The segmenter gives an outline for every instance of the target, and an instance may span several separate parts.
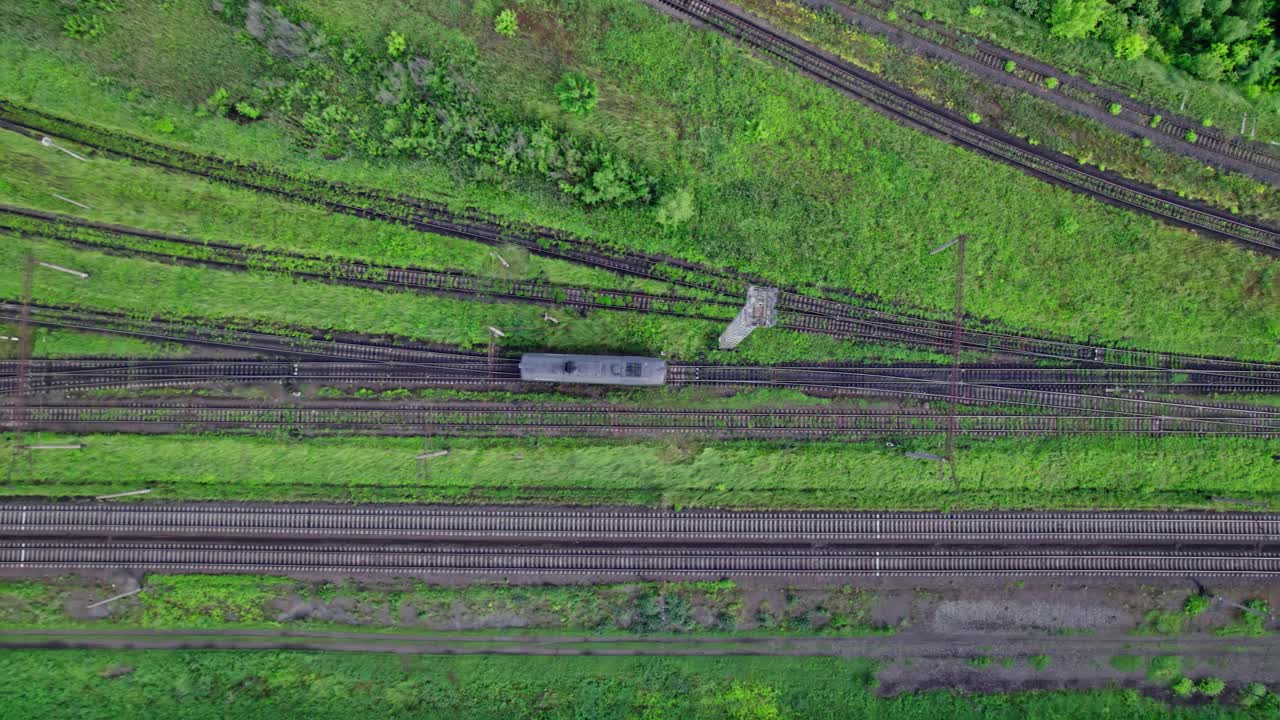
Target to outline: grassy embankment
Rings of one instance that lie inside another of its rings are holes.
[[[974,719],[1127,717],[1135,720],[1177,718],[1185,720],[1263,717],[1268,710],[1247,711],[1220,706],[1176,707],[1123,690],[998,694],[922,693],[883,698],[876,695],[875,664],[864,660],[794,658],[604,658],[391,656],[286,652],[108,651],[12,651],[0,656],[0,667],[13,690],[5,700],[6,716],[15,720],[71,715],[79,717],[219,717],[263,714],[278,718],[348,718],[362,713],[371,716],[429,716],[443,712],[454,718],[709,718],[739,719],[869,717]]]
[[[409,52],[457,62],[460,73],[472,79],[478,100],[520,118],[547,120],[573,137],[593,138],[650,168],[662,199],[683,187],[692,193],[694,218],[671,229],[657,225],[655,206],[585,207],[535,177],[507,174],[484,162],[434,155],[391,163],[363,161],[354,149],[336,163],[297,153],[299,137],[284,130],[297,120],[285,107],[267,107],[262,121],[246,125],[191,113],[217,87],[227,87],[233,97],[253,97],[253,80],[269,62],[265,53],[196,3],[110,13],[105,34],[88,42],[63,38],[47,9],[12,9],[0,40],[8,71],[0,71],[0,92],[9,97],[167,141],[491,209],[508,216],[561,226],[607,241],[705,259],[791,282],[825,282],[941,310],[951,301],[951,261],[924,254],[938,238],[963,230],[974,233],[968,294],[971,311],[1022,326],[1170,349],[1275,358],[1275,270],[1259,258],[1063,192],[898,126],[823,87],[754,59],[719,38],[681,26],[633,2],[600,2],[562,15],[556,4],[523,10],[526,31],[509,40],[491,33],[492,19],[451,4],[409,9],[403,17],[376,9],[356,14],[340,3],[306,2],[306,13],[338,39],[359,37],[366,47],[381,48],[393,28],[407,38]],[[600,85],[602,101],[593,115],[573,118],[559,110],[550,88],[568,68],[584,71]],[[327,66],[353,99],[369,96],[371,78]],[[269,73],[287,79],[306,70],[275,59]],[[119,87],[93,86],[92,79],[110,70]],[[188,32],[212,33],[212,41],[186,42]],[[143,37],[138,27],[165,27],[160,37]],[[143,70],[158,64],[170,69],[161,79]]]
[[[1076,158],[1080,162],[1115,172],[1174,193],[1198,199],[1218,207],[1274,221],[1280,217],[1280,190],[1241,174],[1213,171],[1200,161],[1157,146],[1145,146],[1132,135],[1115,131],[1092,119],[1061,108],[1031,92],[998,86],[945,61],[929,60],[886,39],[861,30],[832,13],[818,13],[801,3],[787,0],[745,0],[739,4],[767,20],[896,84],[962,115],[977,113],[983,123]],[[865,6],[859,9],[886,20],[875,8]],[[904,28],[917,31],[913,25],[900,21]]]
[[[905,449],[938,451],[940,440],[926,437],[903,442],[821,443],[726,442],[701,444],[682,440],[642,442],[559,439],[341,438],[296,439],[283,436],[138,436],[114,434],[68,436],[43,433],[32,436],[42,442],[82,441],[88,447],[78,453],[39,453],[13,464],[0,493],[11,496],[84,496],[151,487],[150,499],[335,500],[361,502],[499,502],[632,504],[672,507],[752,507],[848,509],[1241,508],[1216,496],[1280,507],[1274,484],[1277,442],[1210,438],[1063,438],[963,441],[957,450],[958,492],[947,475],[939,479],[937,464],[903,457]],[[414,457],[425,449],[450,449],[450,455],[432,460],[425,480]]]

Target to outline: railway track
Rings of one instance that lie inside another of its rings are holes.
[[[38,222],[39,234],[79,245],[99,247],[104,243],[117,250],[173,262],[197,264],[235,270],[271,268],[300,278],[365,287],[404,289],[442,295],[502,299],[587,309],[627,310],[722,322],[736,313],[740,303],[699,297],[580,287],[558,284],[477,276],[458,272],[384,266],[255,249],[85,221],[78,218],[0,205],[0,227],[4,227],[4,215]],[[847,305],[842,302],[784,291],[779,296],[779,326],[793,331],[878,342],[900,343],[949,352],[953,341],[951,324]],[[1015,356],[1113,366],[1160,368],[1206,365],[1246,369],[1268,367],[1268,364],[1085,345],[998,332],[967,329],[963,334],[960,345],[969,350]],[[194,257],[171,254],[128,244],[137,241],[170,243],[199,254]],[[91,240],[77,233],[87,230],[100,234]],[[19,224],[15,231],[29,234],[31,226]]]
[[[222,542],[31,540],[26,542],[0,541],[0,571],[35,573],[129,569],[148,572],[249,573],[440,576],[445,575],[639,577],[698,577],[711,578],[764,576],[855,577],[1000,576],[1107,576],[1130,577],[1274,576],[1280,573],[1280,554],[1258,551],[1195,550],[1109,551],[1086,549],[1040,550],[880,550],[603,547],[555,548],[437,545],[261,544]]]
[[[138,161],[322,207],[334,212],[407,225],[421,231],[450,235],[494,245],[517,244],[536,253],[736,299],[744,297],[747,284],[771,284],[760,278],[670,258],[611,250],[556,230],[503,222],[500,218],[474,213],[454,213],[443,206],[369,189],[293,176],[278,170],[179,150],[50,115],[0,100],[0,126],[36,138],[47,134]],[[841,299],[804,294],[784,288],[778,300],[782,326],[799,331],[909,344],[932,349],[950,349],[951,322],[890,310],[884,301],[833,290],[820,291]],[[1031,336],[995,329],[999,324],[981,321],[984,327],[976,329],[970,319],[962,341],[963,348],[1003,354],[1096,364],[1141,367],[1176,367],[1213,363],[1234,367],[1256,367],[1261,364],[1182,354],[1144,351]],[[330,196],[336,193],[353,201],[341,203]]]
[[[843,3],[809,2],[810,6],[845,5],[849,11],[858,15],[868,14],[871,8],[881,18],[891,10],[902,23],[890,23],[893,27],[906,30],[916,38],[944,50],[936,54],[951,61],[957,57],[1000,72],[987,80],[998,78],[1003,84],[1047,98],[1066,109],[1099,118],[1115,118],[1128,123],[1132,132],[1144,136],[1166,137],[1172,141],[1162,144],[1176,151],[1187,148],[1184,137],[1191,130],[1198,135],[1195,146],[1216,156],[1220,166],[1248,174],[1274,185],[1280,177],[1280,156],[1261,143],[1232,138],[1218,128],[1204,127],[1200,121],[1133,99],[1140,89],[1130,88],[1125,90],[1103,87],[1026,56],[923,17],[911,9],[878,0],[867,0],[858,9]],[[1051,77],[1060,82],[1051,91],[1044,82]],[[1117,116],[1110,112],[1112,102],[1123,108]],[[1005,62],[1013,60],[1016,66],[1012,72],[1005,70]],[[1150,126],[1156,115],[1161,118],[1154,129]]]
[[[914,127],[920,128],[1039,177],[1098,199],[1236,242],[1263,253],[1280,254],[1280,232],[1257,222],[1239,220],[1224,212],[1188,202],[1091,169],[1037,148],[1021,140],[986,127],[966,122],[963,118],[897,88],[843,60],[794,39],[714,0],[649,0],[684,17],[693,18],[714,29]]]
[[[7,539],[109,537],[114,541],[134,539],[233,539],[320,541],[335,543],[372,541],[475,542],[529,545],[551,542],[703,545],[707,544],[832,546],[837,545],[1100,545],[1274,545],[1280,542],[1280,515],[1265,513],[1014,512],[938,513],[912,512],[817,512],[603,509],[573,509],[549,507],[366,506],[301,504],[207,503],[168,504],[0,503],[0,537]]]
[[[29,363],[26,386],[31,391],[46,392],[101,388],[147,388],[206,384],[279,381],[345,384],[359,383],[408,386],[504,387],[522,382],[517,360],[512,359],[446,358],[434,363],[384,364],[236,360],[166,360],[122,362],[118,360],[42,360]],[[1280,408],[1254,405],[1118,395],[1122,391],[1145,387],[1117,383],[1106,387],[1047,384],[1057,377],[1087,378],[1088,370],[1038,368],[1020,369],[966,369],[954,397],[965,405],[1023,406],[1040,409],[1115,415],[1180,417],[1212,417],[1223,423],[1262,424],[1280,423]],[[945,400],[953,397],[945,368],[816,368],[701,366],[670,366],[669,383],[675,386],[689,385],[789,387],[816,394],[846,393],[911,398],[918,400]],[[0,394],[14,394],[19,385],[16,362],[0,362]],[[1279,380],[1258,380],[1233,388],[1238,392],[1276,391]],[[1117,380],[1115,371],[1103,371],[1100,380]],[[981,383],[984,376],[997,385]]]
[[[107,429],[149,433],[170,433],[239,430],[398,435],[558,436],[563,435],[603,437],[694,435],[720,439],[754,438],[833,439],[937,434],[947,429],[950,414],[938,410],[806,409],[717,410],[545,404],[421,404],[303,403],[271,406],[230,401],[146,402],[6,405],[0,407],[0,423],[29,429],[63,432],[99,432]],[[1236,415],[1183,417],[1086,414],[1014,414],[987,411],[961,414],[956,420],[956,431],[964,435],[983,436],[1079,434],[1198,435],[1235,435],[1267,438],[1280,437],[1280,423],[1276,416],[1244,417]]]

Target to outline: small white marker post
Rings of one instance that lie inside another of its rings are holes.
[[[0,341],[8,341],[17,342],[21,339],[17,337],[7,336],[0,336]]]
[[[63,201],[87,210],[91,209],[90,207],[84,204],[55,193],[51,193],[52,196]]]
[[[449,454],[449,449],[427,452],[414,457],[419,463],[419,479],[424,481],[429,479],[429,465],[428,461],[434,458],[446,456]]]
[[[89,279],[89,274],[83,272],[46,262],[41,261],[37,261],[37,264],[43,267],[68,274],[75,276],[81,279]]]
[[[139,490],[96,496],[95,499],[100,500],[110,499],[147,494],[153,491],[152,489],[148,488]]]
[[[92,609],[111,602],[138,594],[144,589],[140,587],[137,589],[124,593],[113,596],[86,606],[85,609]]]
[[[42,146],[57,149],[83,162],[88,162],[88,159],[72,151],[57,144],[49,136],[42,136],[40,142]]]
[[[558,324],[561,322],[554,317],[546,313],[544,313],[543,317],[544,321],[548,321],[554,324]]]
[[[510,265],[501,255],[496,252],[490,253],[502,264],[504,268],[510,269]]]

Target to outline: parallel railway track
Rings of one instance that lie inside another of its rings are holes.
[[[537,576],[642,577],[690,577],[711,578],[764,576],[855,577],[998,576],[1239,577],[1272,577],[1280,573],[1280,553],[1216,550],[1106,551],[1087,549],[1049,550],[893,550],[652,548],[648,547],[526,548],[505,546],[290,544],[262,544],[214,542],[32,540],[28,542],[0,541],[0,571],[34,573],[128,569],[153,572],[247,573],[438,576],[443,575]]]
[[[1199,207],[1160,192],[1085,167],[1036,148],[1019,139],[983,126],[976,126],[953,113],[899,89],[837,57],[811,47],[715,0],[650,0],[655,3],[702,22],[708,26],[896,118],[1034,175],[1096,198],[1239,243],[1256,250],[1273,254],[1280,254],[1280,232],[1257,222],[1246,222],[1207,207]]]
[[[123,539],[242,539],[342,542],[370,541],[489,542],[521,545],[551,542],[655,544],[881,545],[913,546],[942,544],[1035,545],[1167,544],[1178,545],[1272,545],[1280,543],[1280,515],[1267,513],[1049,512],[968,512],[948,514],[919,512],[832,512],[603,509],[540,507],[369,506],[251,503],[119,504],[0,502],[0,537],[9,539],[99,537]]]
[[[267,406],[228,401],[148,403],[129,401],[110,404],[29,404],[22,407],[0,406],[0,423],[34,429],[67,432],[94,432],[111,429],[156,433],[239,430],[284,430],[314,434],[333,432],[415,436],[424,434],[497,436],[566,435],[605,437],[695,435],[716,438],[832,439],[937,434],[947,427],[950,414],[935,410],[845,410],[819,409],[703,410],[543,404],[504,405],[475,403],[417,404],[305,403]],[[982,436],[1079,434],[1200,435],[1235,435],[1270,438],[1280,436],[1280,422],[1276,416],[1246,417],[1235,415],[1183,417],[1086,414],[1043,415],[977,412],[959,415],[955,428],[963,435]]]

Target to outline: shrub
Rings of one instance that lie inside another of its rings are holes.
[[[1141,147],[1146,148],[1151,147],[1152,143],[1151,138],[1142,137],[1140,143]]]
[[[923,14],[923,19],[927,21],[932,21],[935,17],[932,11],[926,10]]]
[[[238,114],[250,120],[258,119],[261,115],[261,110],[255,106],[245,101],[235,103],[235,108]]]
[[[1050,664],[1050,658],[1047,656],[1042,654],[1029,657],[1029,663],[1035,671],[1043,671],[1047,669]]]
[[[1244,606],[1251,611],[1242,612],[1238,620],[1218,630],[1217,634],[1223,636],[1262,636],[1267,634],[1265,623],[1270,614],[1270,605],[1264,601],[1257,599],[1247,601]]]
[[[668,228],[674,228],[690,220],[694,216],[693,193],[685,187],[665,195],[660,202],[657,211],[657,222],[662,226]]]
[[[971,667],[979,669],[989,667],[993,660],[988,656],[976,656],[968,660],[967,664]]]
[[[514,37],[518,31],[518,18],[516,12],[512,9],[508,8],[500,12],[496,17],[494,23],[494,31],[498,34],[510,38]]]
[[[391,31],[386,38],[387,55],[393,58],[398,58],[402,56],[407,48],[407,42],[405,38],[396,31]]]
[[[1209,117],[1202,120],[1202,127],[1212,127],[1214,123],[1213,117]]]
[[[588,114],[596,107],[598,100],[596,85],[586,75],[579,73],[568,73],[555,85],[554,90],[559,100],[561,108],[565,111],[580,114]]]
[[[1184,613],[1189,616],[1194,617],[1204,613],[1209,607],[1211,602],[1208,596],[1200,594],[1196,594],[1188,597],[1184,603]]]
[[[1221,695],[1225,689],[1225,682],[1219,678],[1213,677],[1202,679],[1197,686],[1197,690],[1206,697],[1217,697]]]
[[[1185,140],[1190,143],[1195,143],[1199,136],[1193,131],[1188,131],[1184,136]]]
[[[1112,102],[1108,107],[1108,112],[1113,115],[1119,115],[1122,110],[1122,106],[1118,103]]]
[[[1003,66],[1004,71],[1008,73],[1012,73],[1016,68],[1016,63],[1011,60],[1007,60]]]
[[[1195,684],[1188,678],[1183,677],[1178,679],[1171,684],[1170,688],[1171,692],[1180,697],[1186,698],[1191,696],[1195,690]]]
[[[1249,684],[1241,694],[1238,701],[1241,706],[1247,708],[1254,706],[1266,698],[1267,694],[1267,689],[1262,683],[1254,682]]]
[[[1132,60],[1142,56],[1146,52],[1149,47],[1149,40],[1144,36],[1138,33],[1130,33],[1119,37],[1114,41],[1113,48],[1115,57],[1119,59]]]
[[[225,115],[230,106],[229,103],[229,93],[225,87],[218,87],[204,102],[203,109],[212,114],[219,115]]]
[[[1149,126],[1156,129],[1162,120],[1162,116],[1158,114],[1155,114],[1150,121]]]
[[[983,17],[985,14],[985,8],[981,5],[973,5],[968,7],[968,14],[974,17]]]
[[[968,120],[972,123],[977,124],[981,123],[982,119],[981,115],[975,112],[970,112],[967,116]]]
[[[172,134],[176,128],[172,119],[166,117],[158,120],[153,124],[153,129],[157,132],[165,134]]]
[[[889,10],[886,15],[886,19],[890,22],[896,22],[899,18],[898,14],[893,10]]]
[[[1060,84],[1059,80],[1055,77],[1047,77],[1044,82],[1045,87],[1052,90],[1057,88]]]
[[[64,33],[72,39],[92,39],[100,36],[106,30],[98,15],[86,15],[74,14],[66,18],[63,25]]]

